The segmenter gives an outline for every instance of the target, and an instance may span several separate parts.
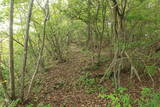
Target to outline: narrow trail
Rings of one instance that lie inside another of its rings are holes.
[[[105,104],[105,100],[101,99],[98,98],[96,94],[88,94],[82,89],[77,89],[76,86],[75,86],[78,79],[82,73],[82,69],[90,62],[90,60],[85,54],[81,53],[81,49],[74,45],[72,45],[70,50],[71,50],[70,54],[69,59],[67,62],[56,64],[54,67],[50,68],[52,69],[44,74],[43,73],[44,82],[43,80],[42,87],[43,87],[39,94],[39,101],[44,103],[48,103],[52,105],[52,107],[60,107],[64,105],[68,107],[89,107],[92,105],[97,105],[97,107],[102,105]]]
[[[48,72],[43,73],[38,76],[43,78],[40,78],[42,82],[37,86],[41,87],[39,92],[35,94],[37,101],[46,104],[51,104],[51,107],[106,107],[107,100],[98,97],[98,92],[96,93],[90,94],[86,93],[84,89],[77,88],[76,84],[80,77],[83,73],[88,72],[88,71],[81,70],[88,65],[91,61],[90,57],[86,54],[83,53],[81,48],[76,45],[72,44],[70,48],[70,52],[68,56],[68,60],[66,62],[62,63],[54,63],[53,65]],[[130,73],[129,72],[127,73],[121,73],[121,84],[122,86],[127,88],[129,90],[126,92],[130,93],[136,100],[138,98],[140,93],[141,89],[146,87],[150,88],[154,88],[152,86],[152,82],[150,78],[150,77],[143,73],[139,75],[141,76],[142,82],[139,82],[137,78],[133,78],[130,82],[129,77]],[[107,94],[109,94],[114,91],[114,87],[111,80],[108,80],[104,82],[103,86],[108,89]],[[154,89],[155,89],[160,92],[160,81],[159,76],[160,78],[160,72],[152,78],[156,80]],[[104,68],[103,66],[101,67],[97,71],[91,72],[93,71],[89,71],[93,74],[96,73],[100,73],[104,72]]]

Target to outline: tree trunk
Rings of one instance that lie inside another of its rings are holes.
[[[114,77],[115,87],[118,88],[120,87],[120,73],[122,69],[123,65],[123,57],[125,56],[123,56],[125,49],[126,48],[122,49],[121,49],[119,45],[121,41],[122,42],[125,42],[126,38],[125,36],[126,36],[124,32],[124,19],[126,7],[127,0],[122,0],[120,4],[122,5],[120,7],[117,1],[118,0],[112,0],[113,4],[113,9],[114,25],[113,24],[114,32],[114,36],[113,40],[114,44],[114,57],[111,64],[110,65],[107,71],[109,71],[109,73],[113,72],[114,73]],[[103,81],[104,77],[101,79],[101,83]],[[106,72],[105,75],[107,74]]]
[[[38,72],[41,61],[43,54],[43,52],[45,44],[46,32],[46,28],[47,22],[49,18],[49,0],[47,0],[46,4],[45,8],[46,6],[45,15],[44,23],[43,30],[43,34],[42,45],[39,55],[36,68],[34,73],[32,77],[30,82],[28,91],[26,99],[27,100],[30,94],[33,84],[35,77]]]
[[[102,44],[104,35],[104,31],[106,26],[105,24],[106,18],[106,4],[105,0],[103,0],[102,3],[103,7],[102,8],[102,30],[100,34],[100,41],[99,46],[98,57],[98,61],[100,61],[102,48]]]
[[[87,23],[88,37],[86,42],[86,46],[89,47],[90,47],[91,43],[92,36],[91,38],[92,34],[91,36],[91,0],[88,0],[88,19]]]
[[[15,83],[14,68],[14,55],[13,40],[13,21],[14,7],[14,0],[10,0],[10,12],[9,27],[9,66],[10,76],[10,80],[11,84],[10,82],[11,86],[11,99],[13,99],[14,101],[15,97]]]
[[[34,0],[30,0],[28,12],[28,14],[26,26],[25,39],[24,44],[24,48],[23,63],[22,68],[21,79],[21,83],[22,81],[21,86],[21,99],[23,102],[24,96],[24,91],[25,77],[26,67],[27,61],[28,47],[29,32],[30,26],[31,17],[32,13],[32,9]]]

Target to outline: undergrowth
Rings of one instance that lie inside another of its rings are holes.
[[[160,107],[160,94],[158,91],[158,93],[153,91],[153,89],[147,88],[143,88],[140,93],[140,97],[137,99],[136,100],[132,98],[130,94],[126,92],[128,90],[125,88],[120,88],[116,90],[112,93],[108,94],[99,94],[98,97],[109,100],[108,104],[106,104],[106,107],[135,107],[133,106],[140,107]]]
[[[78,88],[82,88],[86,90],[84,91],[90,94],[93,93],[97,93],[97,92],[101,93],[105,93],[107,90],[108,89],[97,82],[96,78],[91,78],[89,75],[89,73],[85,73],[84,75],[80,76],[80,77],[76,85],[77,85]]]

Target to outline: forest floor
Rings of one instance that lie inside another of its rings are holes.
[[[76,46],[77,45],[72,45],[71,47],[71,51],[69,57],[67,61],[63,63],[54,63],[53,65],[48,72],[43,73],[38,76],[41,81],[37,86],[35,90],[39,90],[35,93],[35,99],[39,102],[46,104],[51,104],[52,107],[101,107],[105,107],[108,101],[99,97],[98,96],[100,92],[92,92],[90,93],[86,92],[86,89],[82,87],[78,87],[77,83],[83,75],[87,72],[88,72],[93,76],[103,73],[105,70],[105,64],[101,65],[99,69],[93,70],[84,70],[84,69],[91,61],[91,59],[87,54],[83,53],[81,48]],[[150,78],[150,77],[143,73],[139,75],[141,76],[142,82],[138,82],[140,81],[135,77],[130,81],[129,76],[130,78],[130,73],[121,73],[121,86],[127,88],[127,93],[130,93],[133,98],[138,98],[139,96],[140,90],[145,87],[152,88],[153,88],[152,83],[153,85],[153,83]],[[111,80],[109,79],[107,80],[106,80],[101,84],[100,85],[107,89],[106,94],[110,94],[114,90],[114,86]],[[155,90],[160,91],[160,73],[157,74],[159,75],[154,76],[153,79],[156,80],[154,84],[154,88]],[[107,58],[108,57],[110,56],[106,54]],[[110,62],[106,62],[104,63],[108,63]]]

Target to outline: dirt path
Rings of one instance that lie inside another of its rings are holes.
[[[72,51],[70,56],[69,61],[68,61],[64,63],[60,63],[56,65],[49,71],[42,75],[44,80],[42,84],[43,87],[39,95],[39,101],[52,105],[52,107],[60,107],[64,105],[68,107],[91,107],[91,105],[97,106],[103,105],[105,104],[105,100],[97,98],[97,95],[95,94],[88,94],[82,89],[77,89],[76,86],[75,86],[78,79],[82,73],[82,69],[89,63],[90,59],[85,55],[81,53],[81,49],[80,49],[73,45],[71,48]]]
[[[74,45],[72,45],[70,50],[71,50],[69,57],[69,60],[63,63],[56,63],[49,71],[44,73],[39,76],[44,78],[41,78],[43,82],[38,86],[41,86],[41,91],[37,94],[36,95],[39,103],[40,102],[41,102],[45,104],[51,104],[52,107],[105,107],[107,102],[107,101],[98,97],[98,93],[96,93],[90,94],[86,93],[84,89],[76,88],[76,84],[82,74],[82,72],[88,72],[86,71],[82,71],[83,68],[91,62],[91,60],[86,54],[82,53],[80,48]],[[126,73],[121,75],[121,83],[124,87],[128,88],[128,93],[130,93],[136,99],[139,95],[140,90],[145,87],[152,88],[152,83],[151,79],[147,76],[142,74],[143,75],[139,75],[142,77],[142,82],[139,82],[135,77],[130,84],[129,79],[129,75],[131,75]],[[108,81],[105,81],[104,87],[107,87],[109,93],[113,91],[113,85],[111,81],[107,80]],[[155,89],[160,90],[159,85],[160,87],[160,78],[159,80],[160,72],[159,74],[152,78],[157,81],[155,81]],[[104,70],[102,66],[98,71],[99,72],[104,72]]]

